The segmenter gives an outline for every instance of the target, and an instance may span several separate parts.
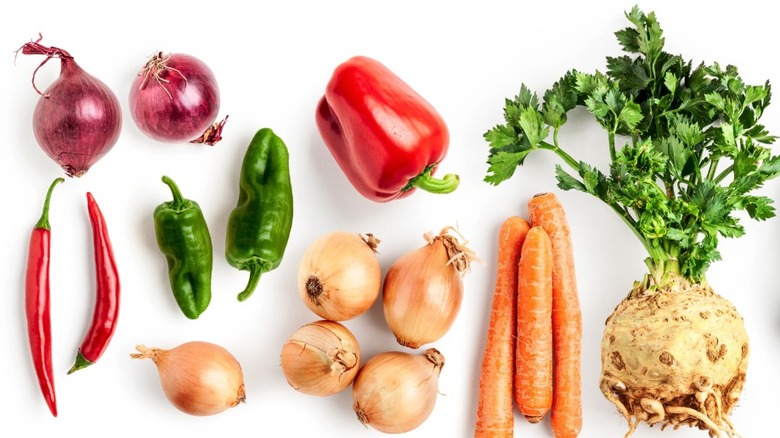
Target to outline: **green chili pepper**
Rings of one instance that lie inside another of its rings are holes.
[[[170,283],[175,300],[186,317],[195,320],[208,307],[211,297],[211,282],[213,262],[212,240],[200,206],[194,201],[184,198],[175,182],[167,176],[163,176],[162,181],[170,187],[174,200],[159,204],[154,211],[154,222],[157,241],[159,248],[166,258],[169,270]]]
[[[288,242],[293,216],[293,200],[289,169],[289,154],[285,143],[269,127],[258,130],[250,143],[243,159],[239,181],[239,196],[236,206],[231,213],[227,224],[226,257],[230,265],[240,270],[249,271],[250,275],[247,286],[238,296],[238,301],[244,301],[253,293],[262,274],[277,268],[281,262]]]

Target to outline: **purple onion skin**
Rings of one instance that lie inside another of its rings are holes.
[[[164,63],[152,66],[148,63],[141,71],[133,83],[130,92],[130,113],[137,127],[147,136],[160,142],[173,143],[191,142],[203,134],[214,122],[218,114],[220,103],[220,93],[214,74],[207,65],[195,57],[184,54],[171,54],[165,59],[158,53],[159,60]]]
[[[36,140],[49,157],[62,167],[68,176],[75,177],[82,176],[115,145],[120,134],[122,122],[122,114],[120,105],[116,96],[105,83],[84,71],[72,58],[61,58],[61,74],[48,88],[38,100],[33,116],[33,128]]]

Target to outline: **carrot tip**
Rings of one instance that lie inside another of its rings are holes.
[[[543,420],[544,416],[543,415],[541,416],[525,416],[526,420],[531,423],[534,424],[541,422]]]

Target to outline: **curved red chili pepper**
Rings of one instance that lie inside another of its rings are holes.
[[[114,333],[119,313],[120,293],[120,285],[118,271],[105,220],[99,207],[92,194],[88,192],[87,196],[89,217],[92,225],[96,272],[96,298],[92,321],[79,349],[75,362],[68,374],[84,368],[96,362],[102,355],[106,349]]]
[[[28,335],[32,358],[39,385],[45,400],[53,416],[57,417],[57,410],[52,361],[51,335],[50,328],[50,280],[49,276],[51,227],[48,218],[49,206],[52,193],[55,186],[65,180],[57,177],[49,188],[44,203],[42,215],[32,231],[29,245],[25,287],[25,305]]]

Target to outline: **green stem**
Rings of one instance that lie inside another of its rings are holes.
[[[647,241],[638,228],[636,221],[633,220],[628,212],[618,204],[607,202],[606,200],[599,198],[613,209],[619,216],[629,227],[650,254],[652,255],[653,253],[652,249]],[[545,142],[540,142],[537,147],[543,149],[553,151],[557,155],[569,166],[574,170],[579,171],[579,163],[571,156],[558,146]]]
[[[260,268],[255,265],[250,270],[250,276],[247,285],[243,291],[239,293],[237,297],[238,301],[242,302],[249,298],[253,293],[259,283],[259,281],[263,272]]]
[[[679,260],[680,250],[679,246],[675,244],[667,243],[668,265],[665,274],[673,273],[676,274],[680,274],[681,272]]]
[[[720,157],[712,159],[712,160],[709,166],[707,175],[707,179],[712,181],[715,177],[716,172],[719,159],[719,158]]]
[[[677,244],[667,240],[663,241],[652,249],[650,258],[646,262],[647,266],[655,284],[659,286],[663,286],[667,282],[676,277],[681,273],[679,258],[680,252],[680,248]]]
[[[540,149],[543,149],[553,151],[557,155],[568,165],[573,169],[579,171],[579,163],[572,157],[562,149],[556,145],[551,144],[546,142],[540,142],[537,147]]]
[[[608,132],[609,146],[610,157],[613,162],[616,160],[615,133],[615,130]]]
[[[645,249],[648,253],[653,264],[660,264],[665,257],[664,253],[655,249],[641,232],[636,221],[631,216],[627,210],[617,203],[612,203],[593,195],[600,199],[612,208],[630,229],[642,244]],[[557,145],[557,139],[555,139],[555,145],[543,141],[538,144],[537,148],[553,151],[557,155],[569,166],[574,170],[579,171],[579,164],[576,160]],[[614,135],[610,135],[610,143],[614,148]],[[648,265],[653,273],[655,269]]]
[[[47,194],[45,199],[41,216],[35,226],[36,229],[41,229],[50,230],[49,215],[49,209],[50,201],[53,191],[54,187],[58,184],[64,182],[64,178],[61,177],[54,180],[48,189]]]
[[[717,177],[715,177],[713,181],[716,183],[719,183],[724,179],[730,174],[732,173],[734,169],[734,165],[732,164],[721,172]]]
[[[628,226],[639,240],[651,256],[655,253],[654,252],[647,240],[639,230],[636,222],[624,208],[618,204],[607,202],[606,200],[599,198],[613,209],[618,215]],[[555,139],[556,145],[545,142],[540,142],[537,147],[541,149],[544,149],[552,151],[558,155],[563,161],[573,169],[579,171],[579,164],[576,160],[557,145],[557,139]]]
[[[427,166],[421,174],[411,179],[402,190],[403,192],[412,188],[417,188],[431,193],[440,194],[445,194],[453,192],[458,187],[460,180],[458,175],[454,174],[447,174],[441,178],[434,178],[431,173],[437,164]]]
[[[162,180],[170,189],[172,193],[173,200],[170,204],[171,208],[177,211],[181,211],[186,209],[189,207],[186,199],[184,198],[175,182],[171,178],[167,176],[163,176]]]
[[[608,203],[619,216],[634,234],[643,246],[652,260],[656,261],[660,258],[659,253],[651,244],[639,229],[638,224],[631,216],[629,212],[618,204]],[[603,198],[602,201],[606,202]]]
[[[658,251],[652,251],[650,256],[645,262],[648,267],[650,275],[656,285],[661,285],[663,281],[664,275],[666,268],[666,260],[664,256],[660,255]]]
[[[242,302],[248,299],[252,295],[256,288],[263,273],[270,271],[272,268],[272,264],[268,261],[259,257],[253,257],[240,268],[243,270],[249,270],[250,276],[247,285],[243,291],[238,294],[238,301]]]

